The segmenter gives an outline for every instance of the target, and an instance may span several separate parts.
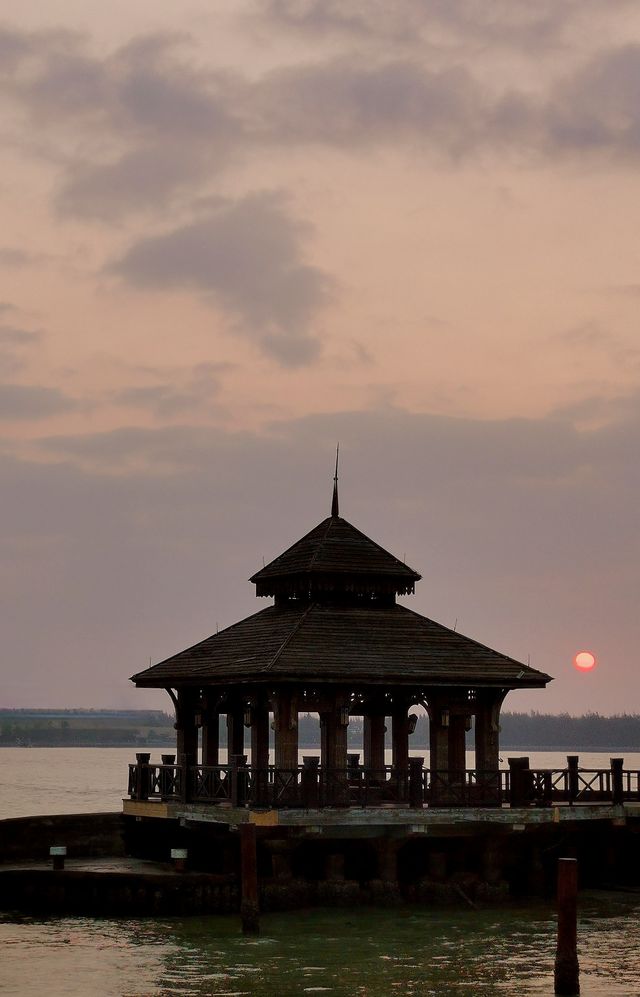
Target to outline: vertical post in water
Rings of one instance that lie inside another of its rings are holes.
[[[579,967],[577,953],[577,892],[578,872],[577,859],[561,858],[558,861],[558,880],[557,899],[558,909],[557,942],[554,976],[554,993],[563,997],[575,997],[580,994],[579,975]]]
[[[250,822],[239,824],[240,844],[241,888],[241,920],[243,933],[259,933],[259,913],[258,890],[257,861],[256,825]]]

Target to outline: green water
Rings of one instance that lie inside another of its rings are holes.
[[[39,919],[3,917],[0,921],[0,993],[24,997],[94,994],[117,997],[206,997],[325,994],[331,997],[387,997],[394,994],[418,997],[455,995],[517,997],[552,996],[555,925],[552,907],[544,905],[485,910],[462,909],[438,911],[404,907],[384,910],[318,910],[263,916],[260,937],[243,938],[237,917],[214,917],[160,920]],[[640,898],[617,895],[581,896],[579,934],[582,997],[637,997],[640,993]]]

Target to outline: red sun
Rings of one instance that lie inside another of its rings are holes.
[[[583,650],[577,653],[574,658],[573,664],[576,669],[581,672],[591,671],[596,665],[596,660],[595,656],[592,652]]]

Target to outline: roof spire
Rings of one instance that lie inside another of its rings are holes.
[[[336,448],[336,458],[334,480],[331,513],[331,517],[339,517],[338,485],[338,472],[339,450],[339,442]]]

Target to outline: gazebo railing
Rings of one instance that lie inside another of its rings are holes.
[[[640,801],[640,770],[624,770],[622,759],[613,759],[609,769],[580,769],[572,757],[566,769],[531,769],[522,765],[512,765],[511,770],[435,770],[421,767],[421,759],[410,759],[409,768],[384,766],[373,769],[351,765],[342,769],[323,769],[317,762],[287,769],[271,766],[258,770],[249,765],[185,766],[165,757],[162,764],[151,763],[149,754],[139,753],[137,764],[129,766],[128,794],[131,799],[275,808],[364,807],[388,806],[435,807],[534,807],[558,805],[604,804],[609,805]]]

